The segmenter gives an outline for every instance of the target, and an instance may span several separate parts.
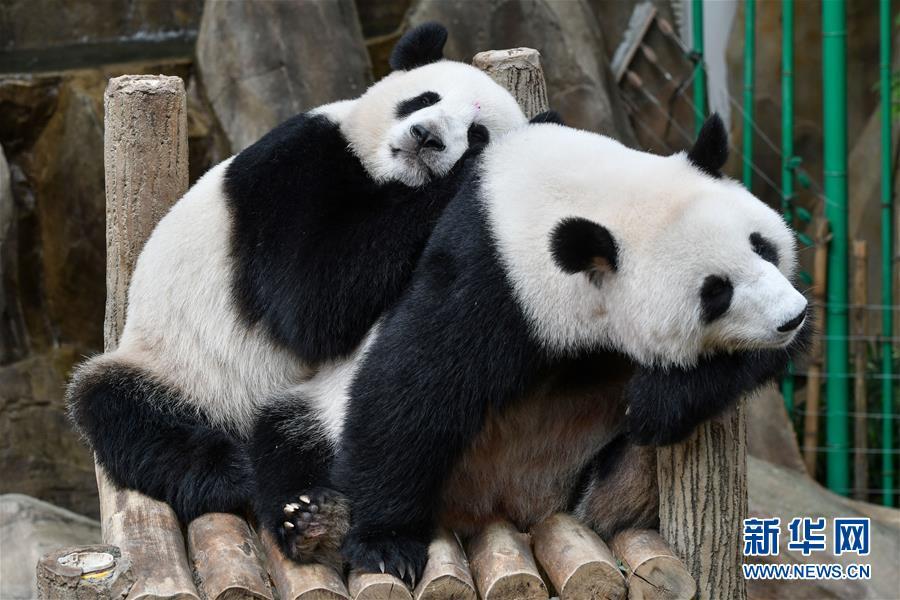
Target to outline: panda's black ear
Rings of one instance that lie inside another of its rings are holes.
[[[443,58],[443,49],[448,37],[448,31],[443,25],[433,22],[426,22],[406,32],[396,44],[390,56],[389,63],[393,70],[408,70],[438,61]]]
[[[565,125],[561,116],[555,110],[547,110],[536,115],[529,120],[529,123],[533,124],[544,123],[553,123],[561,125]]]
[[[618,270],[618,250],[616,242],[609,230],[593,221],[579,217],[568,217],[558,223],[551,234],[550,248],[553,259],[560,269],[567,273],[589,272],[597,274]]]
[[[717,113],[713,113],[706,121],[702,127],[694,144],[688,154],[689,161],[700,170],[716,178],[722,178],[721,170],[728,158],[728,135],[724,124],[721,118]]]

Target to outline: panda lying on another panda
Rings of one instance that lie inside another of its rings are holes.
[[[527,122],[513,97],[481,71],[466,64],[441,60],[447,33],[443,27],[431,23],[411,30],[399,41],[390,59],[394,72],[368,89],[360,98],[324,106],[287,120],[247,149],[207,172],[159,223],[141,253],[130,284],[127,319],[118,348],[80,365],[66,394],[73,419],[113,482],[168,502],[185,522],[204,512],[242,510],[255,496],[253,469],[245,447],[257,409],[265,402],[312,376],[322,363],[352,354],[377,319],[405,287],[434,224],[467,175],[471,161],[491,139]]]
[[[663,157],[629,149],[610,138],[553,124],[538,124],[519,129],[486,149],[475,174],[442,213],[407,288],[370,333],[364,350],[346,362],[338,362],[295,390],[294,397],[261,414],[252,448],[261,491],[292,469],[303,469],[310,487],[298,486],[291,502],[275,506],[287,488],[262,498],[285,548],[296,558],[315,557],[320,539],[332,548],[343,537],[343,555],[354,568],[386,571],[412,582],[421,575],[434,529],[440,522],[467,534],[496,516],[510,517],[523,529],[558,510],[571,510],[605,536],[621,527],[652,525],[656,518],[655,467],[651,445],[682,441],[695,427],[778,374],[808,336],[806,299],[791,283],[795,267],[794,237],[779,215],[719,171],[727,158],[727,135],[718,116],[710,118],[690,152]]]

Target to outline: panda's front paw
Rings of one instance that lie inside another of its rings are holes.
[[[300,562],[318,562],[333,566],[340,571],[342,563],[340,556],[340,547],[349,528],[349,506],[345,497],[327,488],[313,488],[298,495],[283,506],[283,521],[276,526],[278,536],[285,554],[293,560]]]
[[[405,582],[413,589],[420,579],[427,561],[428,544],[410,537],[389,534],[363,535],[352,531],[345,540],[342,551],[345,559],[351,566],[362,571],[376,573],[380,572],[392,574]]]

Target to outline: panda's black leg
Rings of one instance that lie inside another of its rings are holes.
[[[349,503],[330,487],[328,473],[333,456],[332,446],[302,397],[295,396],[276,399],[257,418],[251,443],[251,454],[257,491],[253,506],[260,525],[271,533],[286,556],[298,562],[317,562],[341,568],[340,546],[349,527]]]

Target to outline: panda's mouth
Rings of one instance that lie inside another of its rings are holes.
[[[417,174],[423,178],[428,182],[438,177],[432,167],[421,152],[406,150],[398,147],[390,146],[391,157],[400,160],[408,167],[416,170]]]

